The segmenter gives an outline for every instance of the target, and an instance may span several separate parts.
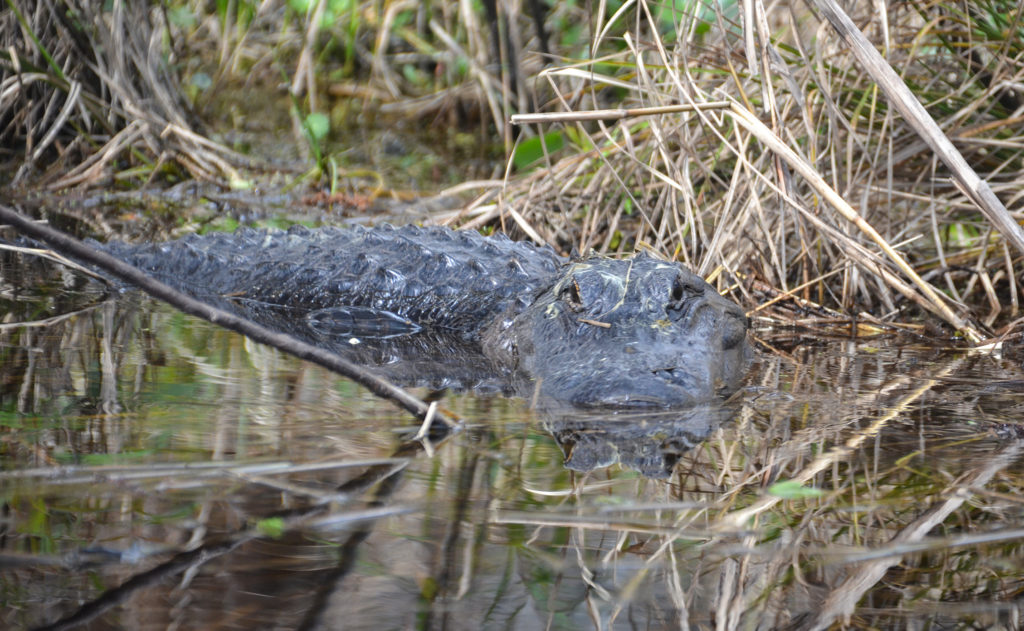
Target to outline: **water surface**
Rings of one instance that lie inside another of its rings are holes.
[[[29,290],[6,287],[0,370],[0,628],[44,627],[65,620],[82,628],[662,629],[903,628],[911,624],[1016,628],[1021,624],[1024,510],[1020,432],[1024,384],[1017,360],[936,349],[910,339],[821,340],[795,331],[755,331],[766,343],[732,406],[652,415],[591,416],[530,409],[528,402],[491,395],[416,390],[464,421],[458,432],[411,441],[418,424],[407,413],[337,376],[131,293],[107,300],[86,285],[65,286],[58,278]]]

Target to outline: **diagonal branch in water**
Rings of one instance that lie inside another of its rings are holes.
[[[112,276],[136,286],[150,295],[166,302],[182,311],[244,335],[256,341],[317,364],[364,386],[377,396],[391,400],[421,419],[425,419],[429,411],[428,405],[408,392],[336,354],[301,341],[289,335],[277,332],[248,320],[197,300],[147,275],[139,269],[58,231],[26,218],[9,206],[0,205],[0,221],[8,223],[23,234],[46,243],[63,256],[92,264]],[[434,418],[452,428],[457,425],[444,414],[435,411]]]
[[[390,457],[370,466],[362,474],[335,489],[336,493],[345,496],[379,483],[373,499],[364,510],[316,518],[329,510],[329,504],[320,503],[305,507],[278,512],[264,517],[278,517],[284,520],[282,531],[304,528],[337,528],[340,523],[363,522],[342,547],[342,558],[338,567],[330,573],[336,583],[351,570],[360,544],[368,537],[378,519],[407,511],[406,507],[385,507],[386,501],[398,486],[408,460],[421,450],[420,443],[407,441],[401,444]],[[36,627],[37,631],[55,631],[75,628],[94,620],[112,608],[127,602],[136,592],[203,565],[233,551],[243,544],[265,536],[257,520],[251,520],[257,524],[204,543],[193,549],[180,552],[149,570],[136,574],[117,586],[104,592],[96,598],[85,603],[77,610],[53,623]],[[316,617],[319,610],[315,602],[309,611]]]

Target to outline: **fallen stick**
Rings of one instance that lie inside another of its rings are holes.
[[[268,345],[305,360],[310,361],[364,386],[377,396],[391,400],[421,419],[425,419],[429,409],[428,405],[404,390],[336,354],[306,343],[286,334],[277,332],[233,314],[201,302],[147,275],[137,268],[106,253],[89,246],[65,234],[23,216],[11,207],[0,205],[0,220],[9,224],[23,234],[46,243],[64,256],[88,263],[121,280],[134,285],[150,295],[166,302],[182,311],[244,335],[255,341]],[[432,417],[454,428],[457,424],[436,410]]]

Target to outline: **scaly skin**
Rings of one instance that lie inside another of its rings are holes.
[[[128,245],[114,242],[103,247],[110,253],[196,297],[268,325],[338,347],[359,343],[382,349],[391,344],[438,346],[434,339],[458,340],[450,346],[441,343],[439,352],[478,352],[521,396],[580,406],[676,406],[717,399],[737,389],[747,360],[746,321],[742,310],[685,268],[641,254],[622,260],[593,256],[575,261],[556,255],[550,248],[438,227],[368,228],[294,228],[281,233],[244,229],[231,234],[195,236],[163,244]]]

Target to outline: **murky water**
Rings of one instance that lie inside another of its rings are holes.
[[[131,293],[107,302],[87,290],[67,290],[57,286],[20,296],[7,286],[0,340],[0,627],[164,628],[550,629],[1020,628],[1024,567],[1024,443],[1015,438],[1024,408],[1024,380],[1016,360],[930,349],[907,340],[824,341],[792,333],[759,331],[776,351],[761,353],[735,405],[650,416],[587,417],[530,410],[526,401],[470,394],[441,394],[440,405],[465,422],[461,432],[411,442],[417,423],[407,414],[339,377]]]

